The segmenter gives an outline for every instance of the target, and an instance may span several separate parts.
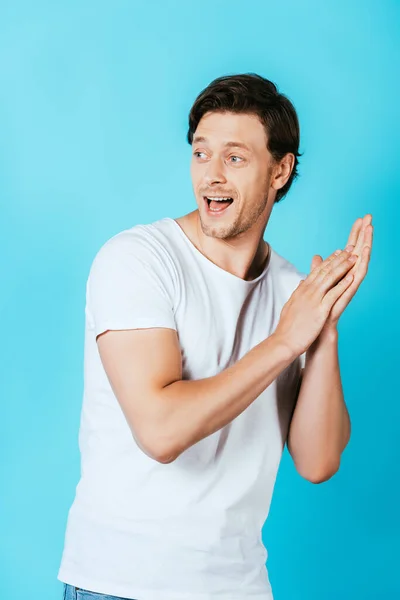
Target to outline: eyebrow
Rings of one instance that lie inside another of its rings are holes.
[[[251,152],[251,149],[245,144],[241,142],[233,141],[229,141],[225,143],[225,147],[237,147],[242,148],[250,152]],[[192,144],[203,142],[208,143],[208,139],[203,136],[195,136],[192,141]]]

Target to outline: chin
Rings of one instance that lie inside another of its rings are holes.
[[[233,210],[224,215],[218,216],[210,215],[207,210],[203,210],[205,205],[198,206],[198,216],[203,234],[209,237],[217,239],[228,239],[233,238],[247,230],[247,227],[240,223],[240,218]],[[226,211],[231,211],[233,209],[232,205]]]
[[[237,223],[235,222],[228,224],[223,224],[207,223],[203,221],[200,216],[201,229],[204,235],[211,238],[220,239],[227,239],[232,238],[241,233],[241,230]]]

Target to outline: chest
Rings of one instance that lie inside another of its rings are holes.
[[[279,320],[283,303],[277,290],[268,279],[259,283],[254,287],[241,286],[242,282],[227,282],[204,277],[200,272],[194,277],[187,276],[182,286],[179,300],[175,314],[182,357],[183,379],[195,379],[213,376],[233,364],[254,347],[273,333]]]
[[[213,377],[236,362],[275,331],[287,293],[274,283],[271,278],[266,278],[255,286],[242,286],[240,282],[226,282],[204,276],[199,272],[194,276],[186,276],[176,308],[175,315],[181,349],[183,378],[187,380]],[[222,444],[224,450],[221,456],[226,455],[230,464],[243,465],[241,472],[246,471],[250,481],[256,480],[260,472],[264,470],[275,472],[286,439],[291,416],[294,408],[300,370],[297,359],[290,365],[230,424],[199,442],[187,451],[182,459],[203,466],[213,464]]]

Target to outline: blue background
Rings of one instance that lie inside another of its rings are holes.
[[[16,0],[0,4],[0,172],[1,330],[1,511],[0,598],[51,600],[62,597],[62,584],[56,580],[62,549],[66,519],[79,476],[78,429],[82,396],[85,283],[92,259],[102,244],[120,230],[166,216],[176,217],[195,208],[189,170],[191,150],[186,141],[187,115],[196,96],[215,76],[253,71],[273,80],[295,104],[301,124],[301,175],[284,201],[275,207],[265,236],[275,249],[307,273],[314,253],[325,255],[345,244],[353,220],[369,212],[373,214],[374,244],[368,276],[340,321],[340,357],[344,390],[352,421],[352,435],[337,476],[318,486],[301,479],[285,451],[267,524],[262,532],[270,554],[268,565],[276,600],[373,600],[400,597],[398,575],[399,517],[399,397],[397,384],[399,352],[399,257],[397,237],[399,218],[399,31],[400,3],[393,1],[236,2],[52,1],[21,2]]]

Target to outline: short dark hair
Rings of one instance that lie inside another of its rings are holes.
[[[295,160],[291,175],[286,183],[277,193],[275,202],[279,202],[288,192],[293,182],[298,176],[298,157],[302,155],[299,151],[300,132],[299,123],[296,111],[292,103],[287,96],[279,93],[277,86],[271,81],[255,73],[246,73],[244,74],[228,75],[220,77],[212,81],[197,97],[189,113],[189,128],[187,136],[187,141],[192,144],[194,134],[201,119],[208,112],[231,112],[257,115],[264,126],[267,137],[267,147],[274,160],[278,162],[288,153],[293,153]]]

